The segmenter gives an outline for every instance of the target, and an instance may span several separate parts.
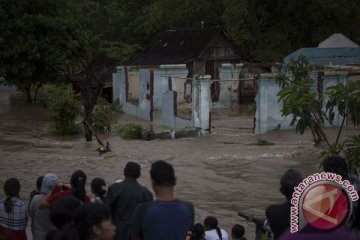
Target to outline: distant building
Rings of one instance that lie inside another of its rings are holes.
[[[224,63],[238,63],[242,61],[241,55],[232,42],[223,28],[212,28],[208,29],[182,30],[168,30],[163,33],[157,41],[143,53],[133,57],[129,61],[125,62],[124,66],[139,66],[143,67],[148,66],[171,65],[176,64],[186,64],[188,71],[188,77],[192,78],[195,74],[200,75],[210,75],[212,79],[218,79],[219,77],[218,68]]]
[[[316,48],[302,48],[297,50],[284,58],[285,65],[291,59],[296,59],[301,55],[305,56],[308,60],[315,68],[311,74],[314,84],[313,88],[319,94],[323,94],[329,86],[339,83],[345,84],[348,81],[360,81],[360,49],[359,45],[355,43],[340,33],[336,33],[323,41]],[[291,117],[284,118],[281,113],[282,103],[278,101],[278,93],[280,89],[278,84],[276,83],[274,74],[263,74],[258,81],[259,87],[259,91],[256,97],[257,110],[256,113],[256,126],[255,133],[261,134],[273,129],[290,129]],[[336,115],[333,122],[334,126],[339,126],[342,120],[342,116]],[[327,99],[325,95],[324,99],[323,108],[325,109]],[[325,126],[331,125],[325,121]]]

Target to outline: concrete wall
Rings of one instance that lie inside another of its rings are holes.
[[[281,115],[282,104],[278,102],[277,94],[280,89],[279,85],[275,81],[275,74],[262,74],[258,81],[258,90],[257,94],[255,98],[256,105],[255,124],[255,134],[261,134],[266,132],[269,130],[277,128],[279,124],[282,129],[286,129],[289,128],[291,118],[283,118]]]
[[[218,106],[229,106],[233,104],[237,104],[238,102],[238,91],[239,81],[235,81],[240,78],[240,73],[242,69],[243,65],[241,64],[221,64],[223,65],[219,68],[220,86],[220,90],[219,101],[213,105]]]
[[[181,118],[176,116],[176,112],[175,109],[176,105],[177,93],[173,91],[169,90],[163,94],[162,119],[162,124],[172,129],[177,128],[185,128],[194,126],[192,120],[189,120]]]
[[[139,88],[140,80],[139,69],[132,68],[128,68],[127,79],[128,77],[128,97],[135,99],[138,99],[139,97]]]
[[[257,95],[255,99],[256,103],[255,126],[255,134],[261,134],[265,133],[270,130],[278,128],[283,129],[290,129],[291,116],[285,118],[281,116],[282,103],[278,103],[278,97],[277,95],[280,89],[279,85],[275,81],[275,74],[262,74],[258,81],[258,91]],[[325,71],[323,85],[323,93],[325,93],[327,88],[338,83],[342,83],[345,84],[347,80],[347,72],[341,71]],[[315,72],[310,76],[314,81],[313,90],[316,91],[317,87],[317,73]],[[334,120],[333,125],[337,126],[341,125],[342,117],[336,115]],[[323,107],[324,111],[328,98],[324,96]],[[331,125],[329,123],[325,122],[326,127]]]
[[[138,117],[142,119],[148,120],[152,120],[152,115],[151,99],[149,99],[150,89],[149,89],[151,82],[150,83],[151,75],[151,71],[148,69],[143,69],[139,70],[139,87],[137,93],[139,97],[139,104],[135,105],[131,103],[126,101],[126,72],[125,74],[126,69],[123,67],[118,67],[116,73],[113,73],[113,101],[119,100],[120,105],[122,106],[122,110],[126,113],[130,115]]]
[[[159,69],[154,70],[154,95],[153,99],[154,105],[154,109],[161,109],[163,104],[163,94],[169,90],[169,86],[168,81],[169,77],[171,77],[172,85],[172,90],[177,92],[177,102],[184,101],[184,85],[186,78],[188,74],[188,71],[185,64],[180,64],[176,65],[161,65]]]

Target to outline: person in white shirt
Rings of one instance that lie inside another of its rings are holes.
[[[222,229],[220,229],[218,225],[218,221],[215,217],[209,216],[207,217],[206,217],[204,221],[205,233],[205,239],[208,240],[228,240],[228,235],[226,231]]]

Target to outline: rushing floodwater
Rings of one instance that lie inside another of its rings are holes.
[[[193,202],[195,207],[196,221],[202,222],[206,216],[212,215],[218,218],[221,227],[229,233],[232,225],[236,223],[243,224],[247,231],[246,235],[250,240],[254,239],[254,226],[247,223],[237,216],[238,211],[263,217],[265,208],[272,203],[279,203],[284,200],[279,191],[279,178],[287,168],[299,168],[306,176],[318,170],[319,162],[319,149],[313,147],[311,135],[297,135],[292,131],[273,131],[259,137],[273,143],[273,145],[263,146],[256,145],[257,137],[252,132],[253,119],[249,117],[227,117],[227,113],[217,110],[212,114],[212,134],[204,137],[146,141],[139,140],[133,141],[126,141],[112,134],[101,136],[111,143],[113,152],[99,157],[95,150],[98,146],[97,141],[85,142],[83,137],[55,137],[50,134],[51,126],[46,110],[41,106],[28,106],[21,104],[12,104],[9,100],[9,96],[15,92],[0,89],[0,188],[6,179],[14,176],[18,177],[22,185],[21,192],[21,197],[27,201],[31,190],[35,187],[36,178],[49,172],[55,172],[63,182],[67,183],[73,171],[81,168],[88,174],[88,183],[95,177],[103,177],[109,185],[115,178],[123,178],[123,168],[128,161],[137,161],[142,167],[142,174],[139,181],[151,189],[149,171],[151,163],[157,160],[165,160],[174,165],[177,177],[176,197]],[[136,120],[128,116],[122,115],[118,121],[122,123]],[[0,197],[4,197],[4,193],[0,190]]]

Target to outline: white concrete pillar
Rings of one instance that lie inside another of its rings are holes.
[[[209,134],[210,130],[210,123],[211,101],[211,97],[210,86],[212,82],[210,77],[211,76],[207,75],[200,79],[193,78],[193,103],[192,101],[193,106],[193,122],[195,127],[199,129],[199,135],[205,135]]]

